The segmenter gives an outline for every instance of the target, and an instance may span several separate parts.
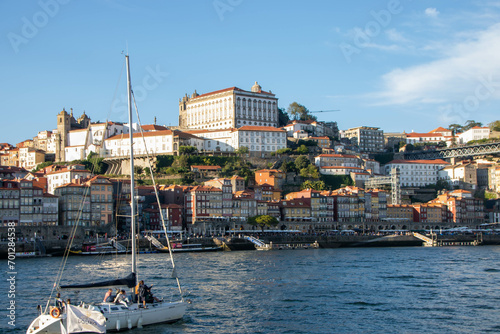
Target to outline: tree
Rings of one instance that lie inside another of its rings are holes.
[[[291,161],[284,161],[281,165],[279,169],[285,173],[294,171],[298,171],[297,170],[295,163]]]
[[[496,121],[489,123],[490,130],[493,131],[500,131],[500,120],[496,120]]]
[[[278,155],[284,154],[288,154],[292,153],[292,149],[290,148],[281,148],[283,149],[278,149],[276,152],[276,154],[280,154]]]
[[[310,114],[309,110],[304,106],[296,102],[292,102],[289,106],[287,110],[288,114],[289,114],[296,120],[317,120],[317,117],[314,116]]]
[[[305,156],[303,154],[295,159],[295,166],[297,170],[300,170],[307,167],[307,166],[311,164],[310,160]]]
[[[307,167],[300,170],[300,176],[311,179],[319,179],[320,176],[319,171],[317,167],[311,164],[307,166]]]
[[[473,120],[467,120],[462,130],[465,131],[463,132],[467,131],[472,128],[476,126],[481,127],[482,127],[482,123],[481,122],[477,122]]]
[[[257,216],[251,217],[248,220],[248,224],[261,227],[263,233],[265,227],[274,227],[278,225],[279,223],[278,219],[272,216],[268,215],[261,215]]]
[[[448,127],[449,130],[451,130],[453,135],[457,135],[456,134],[463,131],[463,126],[462,126],[458,124],[450,124]]]
[[[141,175],[142,177],[143,172],[143,168],[139,166],[134,166],[134,174],[135,174],[140,177]]]
[[[296,152],[299,154],[306,154],[310,151],[309,150],[306,145],[302,145],[300,146],[296,149]]]
[[[250,153],[249,152],[249,151],[248,147],[244,146],[241,146],[240,148],[235,151],[235,153],[239,156],[246,154]]]
[[[284,108],[278,108],[278,127],[282,127],[287,125],[290,120],[288,113],[287,114]]]
[[[301,190],[306,189],[320,190],[324,190],[326,189],[326,185],[325,182],[320,180],[316,181],[307,180],[303,182],[301,186],[300,185]]]
[[[197,151],[196,147],[192,146],[180,146],[179,149],[179,153],[182,155],[186,154],[187,155],[193,153]]]
[[[177,157],[173,163],[172,162],[172,167],[178,168],[179,169],[184,168],[188,168],[189,166],[189,159],[187,155],[182,155],[178,157]]]

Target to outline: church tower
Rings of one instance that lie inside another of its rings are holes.
[[[56,162],[65,161],[65,147],[67,146],[68,138],[67,140],[68,133],[71,128],[71,118],[65,110],[64,108],[57,116],[57,125],[58,137],[56,143]]]

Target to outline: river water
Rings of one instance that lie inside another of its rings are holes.
[[[175,254],[177,272],[186,295],[192,302],[183,320],[174,324],[164,324],[133,331],[140,334],[153,333],[473,333],[500,332],[500,247],[496,246],[426,248],[422,247],[323,249]],[[7,286],[3,289],[0,330],[7,333],[24,333],[30,322],[36,315],[36,305],[44,303],[49,294],[62,258],[44,258],[40,259],[17,259],[16,264],[16,327],[8,326],[6,309],[8,305]],[[116,277],[129,272],[128,256],[114,257],[70,257],[67,263],[63,283],[85,282],[92,277]],[[167,254],[140,255],[140,278],[153,285],[155,296],[169,296],[176,291],[175,279],[170,278],[171,268]],[[100,289],[62,296],[66,298],[100,301],[107,289]],[[7,260],[2,260],[4,264],[1,279],[6,282]]]

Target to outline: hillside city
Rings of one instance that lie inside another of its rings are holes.
[[[161,230],[161,212],[170,231],[184,231],[197,235],[219,234],[232,230],[258,230],[262,228],[317,233],[347,230],[362,233],[402,230],[445,229],[461,227],[484,228],[500,222],[500,166],[498,162],[498,145],[489,153],[460,153],[450,158],[420,158],[417,153],[431,153],[437,150],[487,146],[500,140],[500,120],[486,125],[470,120],[463,125],[453,124],[446,128],[438,127],[425,133],[388,133],[377,127],[365,126],[339,130],[337,123],[320,121],[317,117],[334,110],[310,111],[295,101],[286,110],[278,107],[278,97],[255,83],[250,90],[233,87],[202,94],[194,92],[179,99],[179,126],[169,127],[153,124],[130,124],[110,121],[93,123],[85,112],[76,119],[72,109],[60,111],[54,118],[56,127],[52,130],[42,130],[32,138],[16,144],[0,143],[0,220],[3,227],[12,222],[19,226],[80,226],[89,229],[112,226],[122,230],[130,223],[130,170],[128,156],[131,135],[134,145],[136,185],[138,192],[138,210],[142,230]],[[154,186],[149,179],[154,174],[161,204],[158,208]],[[256,221],[258,216],[270,216],[276,219]]]

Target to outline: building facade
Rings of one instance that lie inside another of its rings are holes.
[[[383,131],[376,127],[360,126],[362,127],[351,128],[347,130],[343,131],[343,137],[350,139],[353,144],[357,144],[362,152],[370,153],[374,153],[383,151],[384,147],[384,138]]]
[[[200,95],[195,91],[190,97],[186,94],[179,102],[179,127],[182,129],[217,129],[238,128],[246,125],[278,127],[278,100],[272,92],[267,92],[262,90],[256,81],[249,92],[236,87],[232,87]]]

